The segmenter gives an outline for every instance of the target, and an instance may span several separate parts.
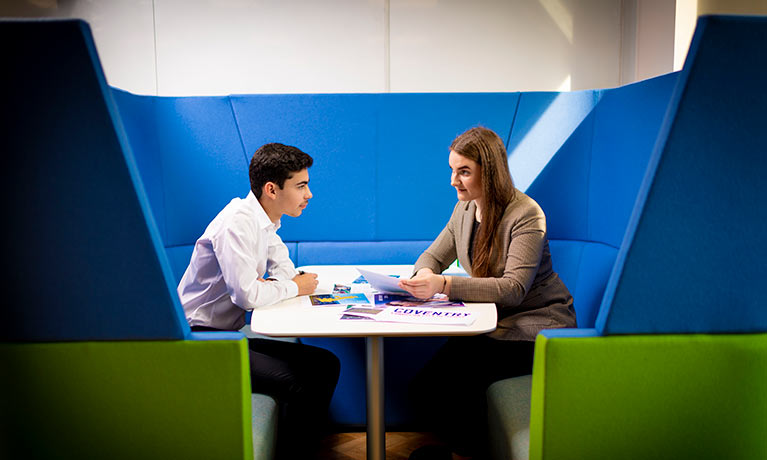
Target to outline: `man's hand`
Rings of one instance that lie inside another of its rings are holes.
[[[318,285],[317,274],[311,273],[303,273],[294,277],[293,280],[298,286],[298,295],[306,295],[310,294],[314,292]]]

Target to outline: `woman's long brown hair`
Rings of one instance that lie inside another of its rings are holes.
[[[501,219],[509,202],[513,199],[515,190],[511,176],[509,172],[505,146],[502,140],[494,131],[481,127],[474,127],[456,137],[449,149],[462,156],[477,162],[481,167],[481,180],[484,206],[482,210],[481,222],[477,233],[474,237],[474,248],[472,266],[472,276],[479,277],[492,277],[492,268],[496,259],[504,255],[504,248],[500,248],[501,238],[497,231]]]

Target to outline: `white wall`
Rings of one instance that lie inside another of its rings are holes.
[[[612,87],[672,70],[673,44],[673,19],[645,29],[654,36],[643,37],[643,23],[658,15],[657,6],[670,3],[661,0],[199,0],[5,0],[0,3],[0,17],[81,17],[90,23],[109,84],[140,94],[171,95],[207,95],[240,93],[498,91],[563,90]],[[647,37],[656,40],[643,56],[641,47]],[[642,1],[650,6],[642,10]]]
[[[674,58],[674,70],[681,69],[687,54],[698,16],[702,15],[713,14],[758,15],[767,15],[767,0],[676,0],[676,16]]]

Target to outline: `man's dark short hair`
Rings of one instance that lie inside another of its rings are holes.
[[[313,165],[312,157],[295,147],[277,143],[269,143],[262,146],[254,153],[249,166],[249,174],[252,192],[257,198],[261,197],[263,186],[268,182],[272,182],[278,185],[281,190],[286,180],[294,174]]]

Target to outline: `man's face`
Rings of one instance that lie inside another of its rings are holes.
[[[308,205],[308,200],[313,197],[308,184],[309,180],[308,169],[304,169],[295,173],[289,178],[285,182],[282,188],[276,187],[276,198],[275,203],[281,211],[282,214],[286,214],[292,217],[297,217],[301,215],[303,210]]]

